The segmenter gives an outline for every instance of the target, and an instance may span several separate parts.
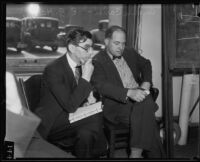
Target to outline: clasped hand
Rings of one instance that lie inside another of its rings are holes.
[[[127,96],[131,99],[138,102],[142,102],[146,97],[148,94],[146,91],[138,88],[136,89],[129,89],[127,93]]]

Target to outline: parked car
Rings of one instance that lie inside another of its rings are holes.
[[[26,47],[26,45],[21,42],[21,19],[14,17],[6,17],[6,48],[11,47],[13,47],[17,49],[17,52],[21,52],[22,49]]]
[[[65,46],[65,43],[67,36],[71,30],[78,29],[84,29],[84,28],[78,25],[66,24],[68,25],[63,26],[65,27],[60,27],[60,29],[61,29],[59,34],[57,36],[59,42],[59,46]]]
[[[47,46],[51,47],[53,51],[56,51],[58,48],[58,43],[57,36],[59,29],[58,30],[59,21],[57,18],[47,17],[26,17],[22,19],[22,41],[27,44],[29,51],[37,46],[38,46],[42,48],[45,46]]]

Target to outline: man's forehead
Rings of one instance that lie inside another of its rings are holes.
[[[114,33],[113,31],[112,39],[111,37],[112,41],[126,42],[124,41],[126,41],[126,37],[124,32],[122,31],[115,31]]]
[[[116,37],[123,36],[125,37],[125,33],[123,31],[119,30],[115,31],[114,31],[112,35],[112,38]]]

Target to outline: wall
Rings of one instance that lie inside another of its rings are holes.
[[[139,31],[140,33],[139,47],[142,51],[141,55],[151,60],[152,65],[153,77],[153,82],[154,86],[158,88],[160,92],[158,97],[157,100],[157,104],[159,105],[159,109],[156,113],[156,116],[161,116],[162,114],[162,106],[161,108],[162,102],[162,80],[161,75],[162,71],[161,58],[161,5],[157,4],[143,4],[141,8],[141,17],[140,28],[141,30]]]

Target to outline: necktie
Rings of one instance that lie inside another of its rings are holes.
[[[75,77],[77,84],[78,82],[78,81],[81,75],[82,75],[82,71],[81,66],[76,66],[75,69]]]
[[[114,56],[114,54],[112,60],[119,59],[121,59],[122,56]]]
[[[118,71],[123,84],[125,88],[133,88],[138,87],[138,86],[137,82],[136,82],[134,77],[132,73],[130,68],[129,67],[127,63],[123,58],[122,56],[122,58],[115,61],[113,61]]]

